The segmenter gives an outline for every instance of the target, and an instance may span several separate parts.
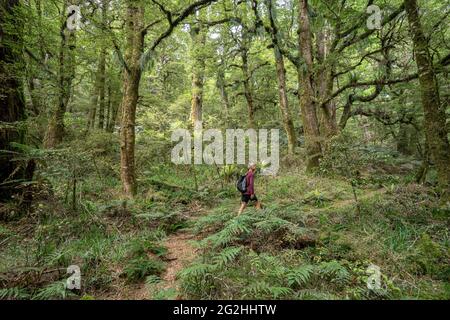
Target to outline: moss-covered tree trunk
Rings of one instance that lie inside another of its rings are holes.
[[[103,47],[100,54],[99,65],[99,76],[98,99],[98,106],[99,104],[98,113],[98,119],[99,117],[98,128],[103,130],[105,126],[105,120],[106,98],[106,47]]]
[[[75,58],[74,54],[75,42],[75,31],[67,29],[67,20],[68,16],[67,12],[67,8],[72,2],[68,0],[65,0],[63,4],[60,34],[60,40],[58,74],[58,100],[53,110],[48,126],[44,143],[45,148],[54,148],[62,142],[64,134],[64,116],[70,99],[72,86],[72,81],[75,75]]]
[[[248,53],[247,42],[245,38],[244,38],[241,45],[240,52],[242,63],[241,68],[243,76],[244,94],[247,103],[248,119],[248,124],[249,128],[255,128],[255,110],[253,94],[253,89],[251,81],[251,74],[249,66],[248,57]],[[245,33],[243,37],[246,37]]]
[[[111,109],[112,105],[111,96],[111,85],[109,81],[108,84],[106,86],[106,95],[107,93],[106,107],[105,126],[105,130],[108,131],[109,131],[111,118]]]
[[[228,126],[229,121],[229,117],[230,103],[228,93],[226,87],[225,74],[224,65],[224,61],[222,60],[220,65],[218,67],[216,85],[220,93],[223,104],[224,110],[225,119],[224,120],[225,125]]]
[[[284,128],[287,136],[288,144],[288,153],[293,155],[296,142],[296,137],[292,118],[290,112],[287,92],[286,79],[286,71],[283,57],[280,50],[280,46],[281,38],[277,28],[276,19],[276,9],[273,5],[272,0],[267,0],[268,12],[271,27],[270,32],[273,48],[274,46],[274,54],[276,66],[276,70],[281,114]]]
[[[11,143],[15,142],[20,143],[23,139],[23,131],[21,121],[26,120],[25,107],[22,82],[23,69],[22,48],[22,25],[14,24],[15,31],[11,27],[11,17],[14,17],[15,11],[19,5],[19,0],[0,0],[0,105],[0,150],[16,151]],[[23,178],[24,171],[18,167],[17,162],[11,161],[14,155],[4,152],[0,152],[0,202],[8,200],[15,191],[14,189],[17,184],[17,180]]]
[[[319,32],[316,40],[317,46],[317,59],[320,64],[316,77],[318,101],[322,102],[331,95],[333,88],[333,65],[327,61],[327,56],[329,55],[330,45],[330,30],[325,23],[324,29]],[[336,107],[335,102],[332,100],[327,103],[323,104],[318,111],[319,123],[319,127],[322,138],[325,142],[338,133],[336,114]]]
[[[99,116],[98,129],[105,129],[105,122],[106,100],[106,65],[107,49],[106,44],[104,41],[101,43],[101,47],[99,63],[99,86],[98,90],[99,94]],[[102,0],[101,5],[102,24],[103,28],[107,28],[107,2],[104,0]]]
[[[121,178],[124,194],[132,198],[136,193],[137,189],[135,173],[135,130],[136,110],[138,101],[139,87],[141,76],[141,69],[140,60],[143,53],[144,39],[143,27],[144,13],[144,5],[138,1],[132,0],[127,1],[126,25],[125,29],[126,37],[126,45],[125,60],[127,67],[124,73],[123,86],[123,96],[121,106],[121,126],[120,137],[121,159]]]
[[[431,158],[435,165],[438,173],[438,181],[441,188],[448,192],[450,184],[450,148],[447,135],[448,133],[446,126],[446,116],[444,107],[441,103],[439,95],[439,89],[437,80],[429,50],[427,39],[423,31],[419,16],[417,0],[405,0],[405,8],[406,10],[414,46],[415,58],[418,70],[423,109],[424,111],[424,126],[426,141],[429,147]]]
[[[113,88],[113,83],[110,83],[108,88],[108,92],[110,108],[110,113],[108,129],[109,132],[114,132],[115,127],[117,123],[119,111],[119,103],[117,95]]]
[[[280,103],[280,109],[282,116],[283,125],[287,136],[288,144],[288,154],[293,154],[296,143],[296,137],[294,127],[289,108],[289,104],[288,100],[286,82],[286,72],[284,64],[284,60],[278,48],[279,47],[275,47],[275,56],[277,76],[278,84],[278,88]]]
[[[309,17],[308,12],[308,0],[300,0],[298,16],[299,28],[299,42],[298,47],[300,56],[302,61],[299,65],[298,69],[299,87],[299,95],[298,93],[305,138],[305,144],[307,156],[307,171],[319,166],[319,160],[322,154],[320,140],[319,126],[314,99],[313,72],[313,60],[312,43]]]
[[[190,117],[193,127],[197,121],[202,121],[203,108],[203,91],[205,67],[205,61],[203,57],[202,50],[204,50],[204,46],[206,41],[206,30],[199,24],[192,24],[190,32],[192,41],[191,53],[192,65],[192,85],[191,110]]]
[[[409,130],[409,125],[404,123],[400,123],[399,125],[399,129],[397,134],[396,143],[397,141],[396,147],[397,151],[402,154],[407,155],[411,154],[411,150],[409,142],[410,138],[409,139],[410,128]]]
[[[87,128],[88,130],[95,127],[95,122],[97,114],[98,96],[98,91],[97,80],[96,80],[93,87],[93,91],[90,99],[90,103],[88,117],[88,121]]]

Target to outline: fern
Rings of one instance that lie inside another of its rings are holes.
[[[293,294],[293,290],[287,287],[277,286],[273,286],[269,285],[266,281],[256,281],[248,286],[244,291],[248,294],[253,298],[266,298],[270,297],[274,299],[278,299],[279,298],[288,296]]]
[[[244,294],[250,294],[251,298],[264,296],[268,292],[270,291],[270,287],[264,280],[260,280],[258,281],[254,281],[248,286],[244,289]]]
[[[341,283],[345,283],[349,281],[351,276],[347,269],[342,264],[335,260],[331,260],[333,261],[325,262],[321,263],[318,268],[319,272],[322,276],[328,277],[337,280],[337,282]]]
[[[144,256],[140,256],[130,260],[124,269],[124,274],[129,281],[137,281],[142,279],[148,275],[152,275],[159,274],[163,271],[164,267],[162,262],[154,259],[150,259]]]
[[[259,222],[255,223],[255,227],[256,227],[266,233],[272,232],[277,230],[288,226],[293,223],[277,217],[272,216]]]
[[[181,271],[178,276],[186,278],[193,276],[196,277],[203,277],[209,274],[215,270],[217,266],[213,265],[204,263],[195,263]]]
[[[269,287],[268,289],[268,293],[275,299],[276,299],[292,295],[293,294],[293,290],[287,287]]]
[[[199,233],[203,232],[204,230],[208,228],[212,228],[216,230],[221,227],[234,216],[228,211],[221,208],[220,211],[213,212],[207,215],[203,216],[196,220],[196,221],[193,227],[193,231],[198,234]]]
[[[50,265],[65,265],[68,263],[70,255],[71,254],[70,249],[59,249],[47,255],[45,258],[46,263]]]
[[[178,276],[181,280],[181,286],[182,290],[190,296],[199,299],[209,299],[211,295],[215,288],[214,280],[212,276],[213,274],[217,273],[217,266],[215,265],[203,263],[193,263],[193,264],[184,269],[178,273]]]
[[[305,289],[297,292],[297,296],[299,299],[308,300],[334,300],[338,298],[336,296],[326,292],[315,290],[317,289]]]
[[[39,290],[32,298],[34,300],[40,300],[61,299],[65,299],[70,296],[75,296],[74,294],[69,291],[66,290],[66,285],[65,280],[61,280],[63,281],[58,281],[54,282]]]
[[[304,265],[302,266],[294,269],[289,272],[287,276],[288,282],[289,285],[292,286],[297,285],[301,286],[307,284],[313,274],[315,269],[314,266],[310,265]]]
[[[215,248],[227,245],[234,241],[238,239],[238,236],[251,233],[251,230],[249,226],[252,220],[250,217],[241,216],[233,219],[226,224],[225,228],[218,232],[208,237],[201,241],[201,245],[205,247],[209,246],[211,244]]]
[[[9,299],[19,300],[28,299],[30,295],[28,293],[25,288],[14,287],[12,288],[8,288],[0,289],[0,300],[4,300]]]
[[[242,251],[243,247],[228,247],[221,251],[218,255],[214,256],[212,260],[214,264],[218,266],[218,267],[222,267],[230,263],[235,260],[240,253]]]

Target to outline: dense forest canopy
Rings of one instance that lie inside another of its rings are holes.
[[[348,298],[449,297],[449,246],[448,229],[450,189],[449,103],[450,5],[443,0],[0,0],[0,255],[0,298],[35,297],[39,298],[66,297],[65,268],[71,264],[79,265],[86,278],[78,295],[118,298],[147,298],[136,286],[145,278],[151,297],[218,298]],[[258,197],[265,203],[262,213],[249,207],[248,214],[236,215],[238,202],[234,182],[247,166],[220,163],[175,165],[171,160],[172,131],[183,128],[193,131],[199,121],[205,129],[280,129],[280,169],[277,174],[256,178]],[[386,288],[382,295],[349,283],[371,262],[384,267]],[[163,257],[191,238],[199,241],[201,264],[193,253],[178,266],[181,280],[164,278],[174,270]],[[248,260],[256,265],[255,279],[245,284],[237,270],[249,270]],[[108,265],[113,265],[128,280],[124,282]],[[370,237],[361,231],[370,223]],[[210,278],[214,272],[222,279]],[[423,288],[419,295],[413,287]]]

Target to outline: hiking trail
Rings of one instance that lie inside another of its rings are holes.
[[[155,298],[155,295],[162,291],[175,290],[175,294],[170,294],[170,298],[179,300],[183,299],[178,280],[177,275],[180,271],[194,261],[197,256],[197,249],[192,245],[191,241],[198,240],[198,236],[194,235],[189,228],[182,228],[171,234],[161,243],[167,248],[167,255],[165,256],[166,268],[161,277],[161,281],[150,288],[144,283],[128,288],[124,288],[112,296],[108,296],[107,299],[120,299],[143,300],[150,300]],[[333,202],[325,209],[336,208],[340,208],[356,204],[355,200],[352,198]],[[201,208],[193,210],[186,214],[186,220],[190,223],[194,222],[198,217],[208,213]],[[379,189],[370,191],[358,196],[359,201],[368,199],[387,192],[384,187]],[[325,208],[318,208],[314,210],[322,210]]]

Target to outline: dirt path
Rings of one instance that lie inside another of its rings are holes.
[[[186,230],[182,230],[178,232],[169,236],[164,244],[168,250],[167,258],[169,261],[166,270],[162,276],[163,283],[162,284],[162,288],[165,289],[174,288],[177,292],[179,297],[179,289],[176,276],[178,272],[182,270],[186,266],[195,259],[196,255],[196,250],[189,241],[196,240],[194,236]]]
[[[115,293],[101,298],[116,300],[116,299],[123,300],[152,300],[159,292],[174,289],[176,294],[170,294],[170,299],[182,299],[177,278],[177,273],[180,271],[196,258],[196,250],[189,241],[196,239],[194,235],[190,233],[188,229],[182,229],[168,236],[163,245],[168,249],[168,253],[166,256],[166,268],[164,272],[161,276],[161,282],[158,283],[150,287],[144,283],[142,283],[132,286],[123,286]]]
[[[197,251],[190,241],[197,240],[197,237],[191,233],[190,229],[181,229],[174,233],[169,235],[162,244],[169,250],[166,256],[166,269],[161,276],[161,281],[150,288],[144,283],[133,286],[122,287],[114,294],[103,298],[109,299],[120,299],[145,300],[154,299],[157,294],[162,291],[175,290],[170,295],[169,299],[184,299],[180,291],[180,285],[176,275],[197,257]],[[317,210],[346,207],[355,204],[354,199],[346,199],[339,201],[335,201],[328,206]],[[359,196],[358,200],[364,200],[386,192],[386,189],[382,188],[377,190],[373,190]],[[205,212],[200,213],[201,209],[194,215],[186,215],[188,221],[195,221],[197,217]]]
[[[191,263],[197,257],[197,249],[192,245],[191,241],[197,240],[199,238],[193,234],[189,228],[181,229],[167,236],[162,245],[167,248],[167,253],[164,258],[165,264],[165,270],[161,276],[161,281],[155,284],[148,285],[144,282],[137,284],[131,285],[121,281],[115,284],[114,289],[104,293],[99,294],[97,298],[109,300],[151,300],[157,298],[157,295],[163,292],[171,292],[167,298],[172,299],[182,299],[179,284],[177,277],[178,272]],[[206,213],[199,205],[191,207],[184,214],[185,219],[191,223],[195,221],[198,217]],[[116,272],[117,276],[122,273],[122,269],[118,268]]]
[[[171,235],[166,239],[164,244],[168,251],[167,259],[168,261],[166,270],[162,276],[162,281],[158,286],[159,289],[167,290],[171,288],[176,290],[177,299],[182,299],[177,278],[177,273],[193,261],[197,255],[196,250],[189,241],[196,240],[194,235],[190,233],[188,229],[183,229]],[[384,194],[387,190],[383,188],[368,192],[358,197],[359,201],[371,198],[379,194]],[[334,202],[330,207],[338,208],[348,206],[355,203],[354,199],[348,199]],[[195,217],[190,217],[189,221],[195,220]]]

